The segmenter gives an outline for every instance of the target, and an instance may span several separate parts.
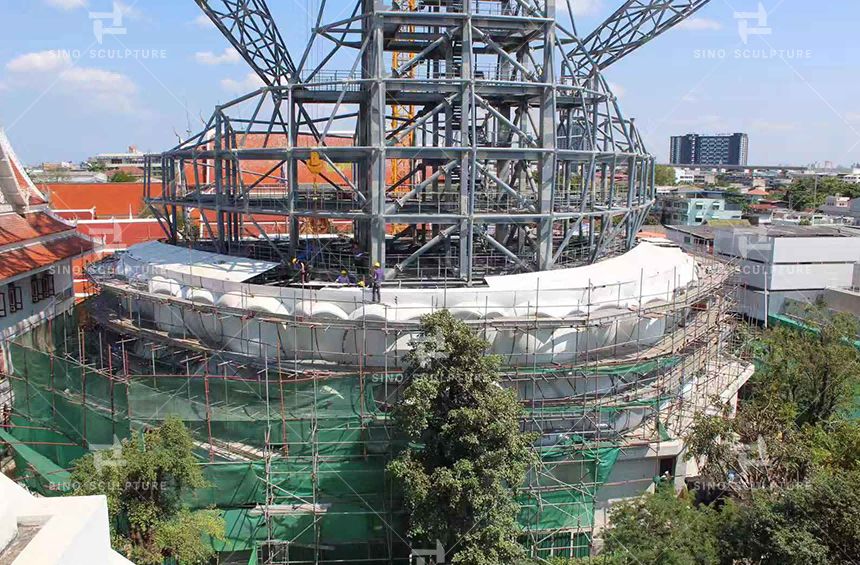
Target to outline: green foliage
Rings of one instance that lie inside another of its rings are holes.
[[[675,168],[665,165],[657,165],[655,168],[655,186],[674,186],[676,183]]]
[[[639,565],[652,563],[686,565],[733,565],[754,563],[764,565],[850,565],[860,561],[860,471],[818,471],[808,482],[792,488],[756,491],[749,500],[728,500],[718,511],[710,506],[692,504],[685,496],[676,497],[671,487],[659,489],[657,493],[615,506],[610,515],[611,528],[604,533],[605,547],[603,554],[595,558],[566,561],[556,560],[556,565]]]
[[[182,491],[202,488],[207,485],[192,451],[192,438],[182,422],[175,418],[169,418],[158,428],[134,434],[117,448],[87,455],[76,461],[71,480],[73,486],[72,495],[78,496],[103,494],[107,497],[112,529],[112,543],[115,549],[139,565],[160,565],[165,558],[175,557],[184,564],[207,563],[214,552],[203,536],[222,537],[226,525],[216,510],[188,511],[179,500]]]
[[[634,565],[640,563],[659,563],[663,565],[709,565],[718,563],[718,544],[715,534],[716,523],[714,511],[707,507],[696,508],[689,498],[676,496],[673,485],[667,485],[658,489],[656,493],[614,507],[610,514],[611,531],[604,533],[605,544],[603,552],[612,557],[611,563]]]
[[[645,219],[644,224],[647,225],[661,225],[661,219],[659,215],[653,212],[649,212]]]
[[[499,385],[499,359],[485,353],[489,345],[445,309],[422,318],[420,337],[412,342],[403,394],[393,413],[395,428],[410,443],[388,466],[388,471],[401,482],[410,516],[408,535],[431,548],[438,539],[449,552],[445,561],[478,565],[510,563],[521,557],[522,550],[516,542],[518,506],[513,491],[523,483],[528,468],[535,462],[531,446],[537,435],[520,433],[522,408],[514,392]]]
[[[857,319],[843,314],[830,315],[811,307],[807,311],[807,321],[815,331],[801,331],[780,327],[763,332],[757,346],[760,357],[760,367],[747,385],[751,392],[734,414],[729,406],[724,406],[721,415],[697,415],[687,439],[687,457],[704,461],[703,474],[717,483],[734,478],[727,486],[738,495],[747,495],[755,487],[773,487],[804,480],[822,468],[852,469],[854,459],[860,459],[860,424],[844,420],[844,415],[854,409],[856,391],[860,390],[860,362],[853,342],[858,330]]]
[[[718,535],[722,542],[724,563],[759,563],[765,565],[846,565],[857,562],[860,557],[860,472],[823,471],[816,474],[808,483],[786,490],[756,492],[747,504],[730,503],[721,513]]]
[[[853,318],[810,308],[806,318],[816,331],[801,332],[780,328],[742,336],[751,341],[761,368],[750,382],[751,392],[744,397],[736,411],[726,403],[716,415],[698,415],[686,440],[687,456],[701,461],[701,483],[721,496],[722,504],[696,506],[667,488],[615,507],[610,516],[611,529],[604,533],[605,551],[601,556],[574,564],[642,565],[652,563],[743,565],[846,565],[860,561],[860,421],[845,419],[847,407],[852,406],[860,379],[860,364],[853,346],[858,324]]]
[[[119,170],[110,176],[110,181],[119,183],[126,182],[133,182],[137,179],[134,175],[128,172]]]
[[[860,197],[860,185],[843,181],[835,177],[812,177],[803,177],[794,180],[787,190],[785,196],[794,210],[801,211],[812,209],[816,209],[823,204],[828,196],[846,196],[852,198]]]
[[[798,425],[805,423],[815,424],[829,420],[854,403],[854,395],[860,385],[860,364],[857,351],[852,345],[860,328],[857,319],[849,315],[840,313],[830,316],[812,307],[807,310],[808,322],[816,331],[799,332],[788,328],[778,327],[765,333],[763,339],[765,350],[762,369],[756,373],[753,383],[758,395],[769,401],[773,396],[793,406],[797,413],[795,420]]]

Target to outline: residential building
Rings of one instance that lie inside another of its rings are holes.
[[[700,225],[711,219],[741,219],[742,213],[739,207],[733,206],[721,197],[706,197],[677,195],[662,196],[657,199],[654,206],[654,213],[659,215],[663,224],[670,225]]]
[[[747,165],[748,157],[748,135],[744,133],[709,135],[701,135],[692,133],[682,136],[672,136],[670,144],[670,163],[682,165]]]
[[[709,171],[705,171],[694,169],[675,168],[676,184],[687,184],[710,185],[716,184],[716,173]]]
[[[852,172],[845,175],[842,178],[843,181],[858,184],[860,184],[860,169],[856,168],[852,170]]]
[[[108,153],[100,154],[88,160],[87,165],[92,168],[105,169],[109,174],[118,171],[130,172],[134,174],[136,170],[142,172],[145,165],[145,158],[146,154],[142,152],[135,146],[129,146],[127,152],[123,153]],[[161,166],[155,162],[154,167],[154,174],[157,178],[161,176]]]
[[[819,211],[826,214],[835,215],[848,215],[850,211],[850,197],[836,196],[827,196],[824,204],[819,207]]]

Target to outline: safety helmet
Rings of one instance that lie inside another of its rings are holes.
[[[347,271],[346,270],[342,270],[341,273],[343,275],[347,275]]]
[[[378,268],[379,266],[380,268],[380,264],[377,260],[377,262],[375,262],[374,266]]]
[[[292,261],[293,264],[297,263],[297,258],[293,258]]]
[[[358,286],[362,287],[366,286],[365,285],[364,281],[359,281]]]

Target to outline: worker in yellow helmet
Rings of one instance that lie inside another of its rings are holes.
[[[342,270],[340,276],[338,277],[337,278],[335,282],[341,284],[348,284],[351,282],[348,274],[347,270]]]
[[[294,257],[291,262],[292,266],[297,272],[300,278],[302,284],[306,284],[309,280],[309,270],[305,262],[298,259],[299,258]]]
[[[381,285],[385,278],[384,270],[378,261],[374,263],[374,269],[372,275],[372,294],[373,302],[378,304],[381,300]]]

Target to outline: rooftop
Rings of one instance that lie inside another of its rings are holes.
[[[702,226],[666,226],[667,229],[694,236],[704,239],[713,239],[717,232],[730,230],[739,235],[754,235],[768,237],[860,237],[860,229],[851,227],[826,225],[798,226],[721,226],[700,225]]]
[[[93,241],[75,235],[73,236],[21,248],[14,249],[0,253],[0,281],[14,277],[34,270],[52,265],[60,261],[88,253],[93,251],[95,247]]]
[[[232,282],[243,282],[277,267],[277,263],[178,247],[153,241],[134,246],[128,253],[127,258],[146,266],[171,272]]]

